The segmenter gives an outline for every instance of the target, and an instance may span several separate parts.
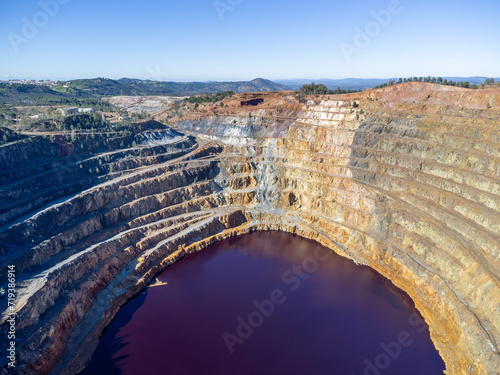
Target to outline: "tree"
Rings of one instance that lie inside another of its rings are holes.
[[[483,84],[483,86],[489,86],[494,84],[495,82],[496,81],[492,78],[488,78],[490,79],[486,79]]]
[[[318,95],[323,95],[327,94],[328,90],[329,89],[325,86],[326,85],[320,84],[316,86],[315,94]]]
[[[314,82],[308,85],[307,84],[302,86],[299,91],[299,94],[304,95],[324,95],[328,93],[328,89],[325,85],[321,84],[316,85]]]

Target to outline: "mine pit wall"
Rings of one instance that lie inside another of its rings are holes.
[[[3,155],[0,148],[0,162],[6,165],[5,170],[12,171],[6,175],[0,175],[3,181],[26,180],[5,191],[0,191],[0,227],[6,224],[12,219],[33,211],[58,198],[77,193],[103,182],[110,178],[115,178],[126,170],[148,165],[153,165],[182,156],[195,148],[196,144],[192,138],[178,139],[175,143],[158,145],[148,148],[138,148],[118,151],[99,157],[94,157],[80,161],[73,161],[68,158],[52,158],[57,152],[57,148],[49,155],[36,145],[43,144],[45,148],[54,147],[46,141],[38,139],[32,142],[24,141],[22,151],[17,150],[22,142],[5,147],[8,155],[19,153],[26,158],[19,160],[9,160],[9,163],[2,159]],[[89,173],[89,168],[94,170],[98,168],[102,171],[98,174]],[[39,178],[32,180],[28,177],[40,174]],[[56,187],[48,189],[51,185]]]
[[[474,118],[460,117],[453,108],[439,107],[419,108],[398,107],[393,113],[377,108],[370,110],[352,107],[350,102],[323,101],[318,105],[310,106],[303,116],[295,121],[277,119],[271,123],[264,110],[250,118],[213,118],[198,122],[179,123],[177,128],[229,145],[237,153],[245,152],[256,167],[255,178],[259,185],[252,213],[259,212],[260,228],[296,231],[312,239],[325,238],[338,245],[336,251],[360,263],[374,268],[410,295],[430,326],[432,338],[446,364],[448,374],[492,374],[500,368],[499,345],[500,314],[498,301],[500,297],[499,280],[500,180],[498,114],[474,109]]]
[[[132,173],[91,190],[20,223],[12,231],[12,237],[28,228],[36,230],[33,251],[25,251],[16,261],[25,272],[45,272],[43,277],[27,281],[18,314],[20,342],[19,373],[74,374],[83,368],[97,346],[99,336],[126,301],[144,288],[157,273],[188,253],[201,250],[213,242],[255,230],[282,230],[315,240],[358,263],[372,267],[409,294],[429,325],[432,338],[446,364],[448,374],[495,374],[500,365],[497,341],[499,337],[498,230],[500,201],[498,155],[500,140],[497,115],[484,111],[474,113],[481,121],[461,117],[451,108],[381,108],[377,103],[367,102],[354,109],[351,101],[322,101],[302,111],[285,113],[274,110],[252,110],[252,116],[217,117],[179,123],[176,129],[222,144],[204,149],[182,161]],[[1,324],[0,335],[6,335],[7,324]],[[145,262],[137,263],[138,255],[147,255]]]
[[[105,228],[146,213],[152,210],[158,210],[190,199],[191,195],[205,194],[197,189],[205,187],[199,186],[188,192],[181,189],[192,183],[195,179],[201,181],[214,176],[218,167],[214,162],[201,162],[188,168],[184,163],[182,168],[159,168],[155,173],[165,172],[164,176],[160,175],[150,179],[144,172],[140,177],[130,177],[124,180],[97,189],[84,195],[79,195],[61,204],[57,208],[42,212],[35,218],[16,225],[6,231],[6,235],[13,236],[20,230],[30,229],[30,235],[41,243],[34,242],[33,251],[21,252],[22,256],[13,260],[19,272],[33,271],[41,267],[43,263],[80,240],[87,239]],[[112,229],[114,235],[118,234],[125,228],[118,226]],[[105,209],[99,214],[95,213]],[[131,224],[127,229],[135,225]],[[109,230],[106,235],[110,235]]]

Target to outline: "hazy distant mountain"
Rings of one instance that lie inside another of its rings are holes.
[[[345,90],[362,90],[389,82],[389,80],[394,79],[398,80],[399,77],[395,78],[379,79],[362,79],[358,78],[336,79],[304,79],[282,80],[276,80],[275,82],[285,85],[293,90],[297,90],[303,85],[313,82],[317,84],[323,84],[330,89],[335,89],[339,87]],[[482,84],[488,77],[441,77],[444,79],[452,80],[456,82],[463,81],[468,81],[472,84]],[[496,81],[500,81],[500,78],[497,78]]]
[[[285,85],[268,80],[262,78],[258,78],[248,82],[235,82],[239,85],[237,89],[231,91],[240,92],[244,92],[265,91],[280,91],[289,90],[289,88]]]
[[[124,78],[117,80],[99,78],[95,79],[75,80],[64,83],[71,89],[81,91],[85,91],[93,95],[105,96],[126,95],[181,95],[179,96],[202,94],[208,94],[230,90],[239,93],[243,92],[264,91],[271,91],[288,90],[286,86],[267,80],[259,78],[246,82],[165,82]]]

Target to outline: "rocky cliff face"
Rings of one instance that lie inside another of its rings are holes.
[[[414,83],[395,86],[389,89],[339,96],[311,98],[307,105],[296,105],[277,94],[264,95],[264,103],[252,108],[230,108],[214,117],[193,116],[176,124],[176,132],[142,135],[143,145],[118,173],[107,173],[78,192],[50,201],[50,176],[40,183],[49,203],[36,211],[29,209],[26,216],[6,210],[2,215],[3,264],[16,264],[18,297],[16,301],[19,373],[70,374],[78,372],[94,352],[100,334],[126,300],[141,290],[157,273],[186,254],[197,251],[218,240],[255,230],[283,230],[316,240],[342,255],[376,269],[412,297],[431,329],[431,337],[444,360],[449,374],[495,374],[500,365],[500,286],[499,282],[500,186],[500,91],[491,90],[469,90]],[[20,193],[27,199],[35,193],[20,187],[25,181],[21,179],[1,189],[2,197]],[[4,337],[9,327],[3,314],[0,334]],[[162,147],[155,156],[144,156],[150,147]],[[146,255],[146,262],[137,262],[138,255]]]

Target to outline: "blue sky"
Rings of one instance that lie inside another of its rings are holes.
[[[60,79],[87,78],[102,76],[116,79],[123,77],[177,81],[192,80],[247,80],[259,77],[274,79],[301,78],[384,78],[404,76],[481,76],[500,77],[500,0],[383,0],[353,0],[349,1],[319,0],[144,0],[140,1],[110,0],[1,0],[0,5],[0,79],[25,77]]]

